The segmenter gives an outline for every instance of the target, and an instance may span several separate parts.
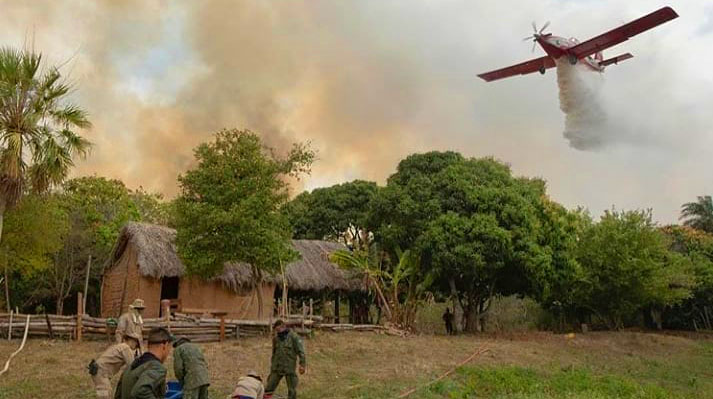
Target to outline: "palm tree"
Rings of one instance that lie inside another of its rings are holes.
[[[0,49],[0,243],[2,239],[3,219],[5,212],[16,204],[26,191],[43,192],[60,183],[66,178],[76,156],[86,156],[91,144],[75,132],[75,129],[90,128],[90,124],[85,111],[65,100],[72,87],[63,80],[57,67],[41,68],[41,55],[30,51],[5,47]],[[7,297],[7,274],[5,280]]]
[[[710,195],[698,196],[696,202],[691,202],[683,204],[680,219],[685,219],[683,223],[686,226],[692,227],[709,233],[713,233],[713,201]]]

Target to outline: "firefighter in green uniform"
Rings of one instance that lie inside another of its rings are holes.
[[[173,345],[175,349],[173,354],[174,362],[174,372],[182,387],[184,399],[208,399],[208,387],[210,384],[210,375],[203,354],[198,346],[190,342],[189,338],[181,337]]]
[[[153,328],[148,335],[148,350],[139,357],[135,359],[132,363],[123,373],[117,385],[114,397],[114,399],[163,399],[166,392],[166,377],[167,371],[163,364],[168,357],[171,351],[171,343],[174,339],[167,330],[163,328]]]
[[[285,377],[288,389],[288,399],[297,399],[297,393],[298,377],[296,373],[297,358],[299,357],[299,373],[304,374],[306,367],[306,361],[304,348],[301,340],[296,333],[289,330],[282,320],[277,320],[274,324],[274,330],[276,334],[273,338],[273,343],[270,374],[265,389],[265,398],[270,399],[282,378]]]

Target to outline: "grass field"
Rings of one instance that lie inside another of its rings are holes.
[[[300,398],[393,398],[413,387],[422,387],[410,398],[517,398],[521,399],[560,398],[713,398],[713,341],[647,333],[590,333],[570,339],[561,335],[529,332],[515,335],[450,337],[429,335],[400,338],[365,333],[319,334],[306,341],[309,371],[300,381]],[[13,361],[10,372],[0,378],[0,399],[19,398],[94,398],[91,382],[84,368],[88,361],[106,345],[100,342],[77,343],[30,340],[23,352]],[[202,345],[212,372],[211,398],[224,398],[229,394],[237,377],[251,368],[267,371],[270,351],[270,340],[263,338]],[[443,380],[424,388],[424,385],[463,360],[483,345],[491,349]],[[0,364],[20,343],[3,340],[0,344]]]

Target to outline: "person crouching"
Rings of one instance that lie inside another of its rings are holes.
[[[181,337],[173,344],[174,348],[174,372],[182,387],[184,399],[208,399],[208,388],[210,384],[210,376],[205,359],[202,352],[198,346],[192,343],[185,337]]]
[[[264,395],[264,388],[261,377],[256,371],[249,371],[245,376],[240,378],[235,389],[230,398],[233,399],[263,399]]]
[[[111,346],[104,351],[96,360],[92,360],[88,368],[95,386],[96,395],[100,399],[109,399],[111,396],[111,378],[123,368],[131,364],[135,359],[141,337],[131,331],[123,335],[122,342]]]

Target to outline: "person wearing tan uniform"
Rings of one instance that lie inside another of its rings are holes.
[[[249,371],[246,376],[240,378],[236,387],[230,398],[233,399],[263,399],[264,393],[264,388],[261,377],[256,371]]]
[[[143,324],[142,313],[145,307],[143,299],[135,299],[132,304],[129,305],[129,311],[121,315],[118,321],[115,335],[117,343],[121,343],[124,335],[127,334],[131,334],[138,335],[139,339],[139,348],[142,352],[143,338],[142,332]]]
[[[111,397],[111,378],[124,367],[132,363],[135,358],[137,350],[139,346],[139,336],[133,333],[129,333],[124,336],[122,343],[116,344],[110,347],[103,352],[95,362],[95,373],[92,377],[98,399],[107,399]]]

